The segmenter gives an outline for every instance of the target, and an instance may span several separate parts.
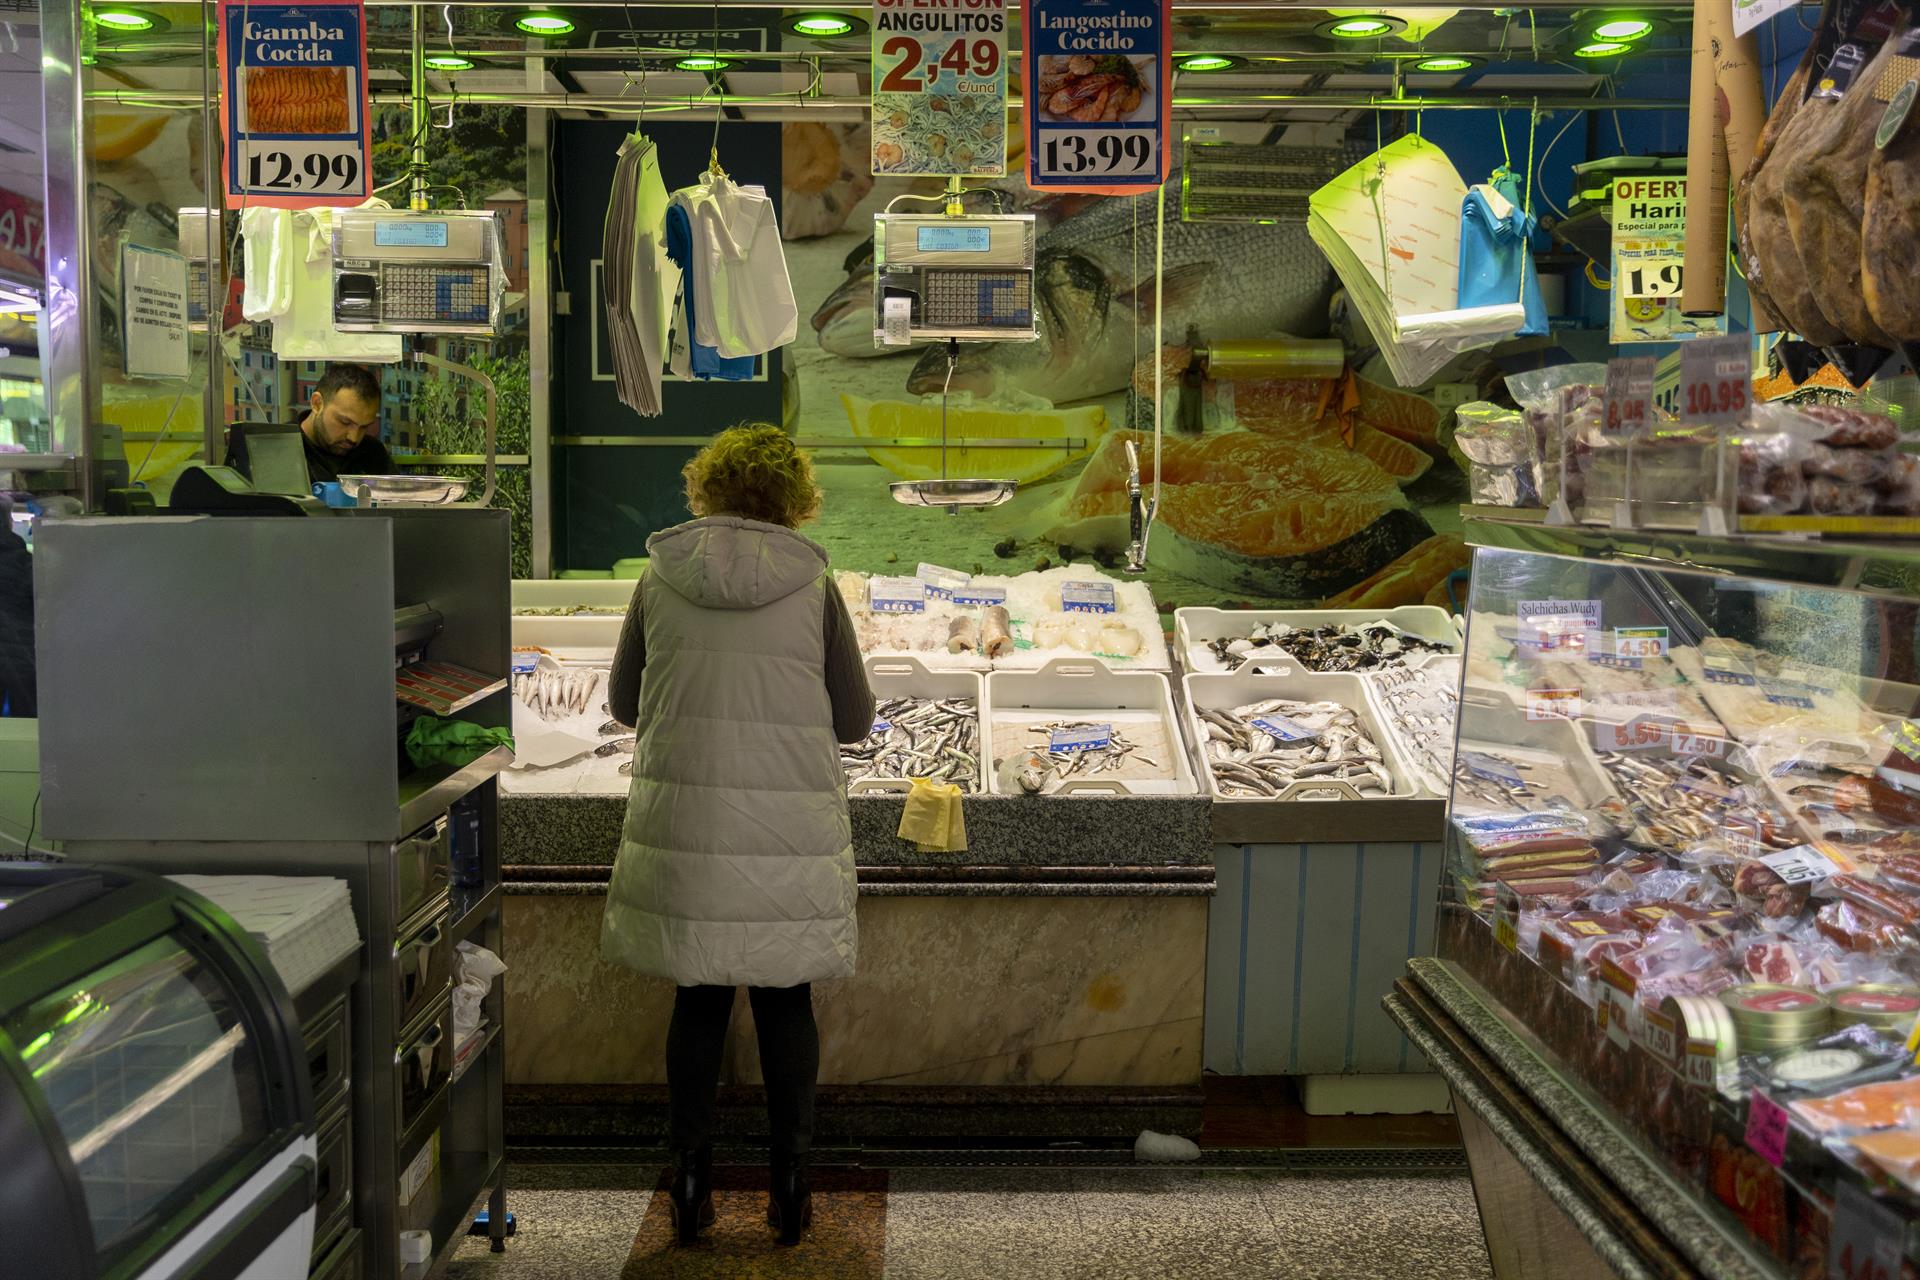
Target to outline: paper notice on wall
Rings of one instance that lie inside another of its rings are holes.
[[[1680,176],[1656,177],[1626,177],[1615,179],[1612,200],[1612,250],[1610,304],[1610,340],[1616,343],[1669,341],[1701,334],[1725,333],[1725,316],[1689,317],[1683,314],[1681,300],[1685,238],[1686,179]]]
[[[129,244],[123,247],[121,270],[124,364],[125,372],[132,377],[182,379],[188,376],[190,364],[187,321],[187,272],[185,259],[176,253]]]

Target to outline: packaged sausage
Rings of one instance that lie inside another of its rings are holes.
[[[1809,443],[1801,466],[1808,476],[1822,476],[1860,486],[1878,486],[1884,481],[1892,467],[1893,455],[1886,451],[1861,448],[1840,448],[1815,441]]]
[[[1809,479],[1807,507],[1811,513],[1821,515],[1871,515],[1879,503],[1880,496],[1871,486],[1837,479],[1827,476],[1814,476]]]
[[[1854,448],[1875,450],[1893,447],[1899,440],[1899,425],[1891,418],[1844,406],[1821,404],[1796,405],[1797,410],[1818,425],[1814,438],[1820,443],[1839,448]]]

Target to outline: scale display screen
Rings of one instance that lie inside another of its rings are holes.
[[[446,222],[409,219],[376,221],[374,242],[377,247],[418,247],[445,248],[448,244],[448,226]]]
[[[989,228],[982,226],[922,226],[917,229],[917,250],[924,252],[951,252],[988,253],[991,246],[991,234]]]

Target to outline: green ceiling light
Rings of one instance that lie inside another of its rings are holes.
[[[516,27],[523,32],[545,38],[557,37],[573,32],[576,24],[563,16],[549,12],[534,12],[521,15],[515,22]]]
[[[155,25],[155,20],[151,15],[132,9],[105,9],[94,11],[94,21],[99,26],[115,32],[135,32],[151,30]]]
[[[1593,40],[1604,42],[1616,41],[1629,42],[1646,38],[1653,30],[1653,22],[1638,18],[1622,18],[1602,22],[1592,30]]]
[[[1437,73],[1461,72],[1471,68],[1476,64],[1473,59],[1456,55],[1441,55],[1422,59],[1414,64],[1413,69],[1418,72]]]
[[[427,67],[434,70],[449,71],[471,69],[475,64],[469,59],[455,54],[434,54],[425,56],[424,62]]]
[[[1596,41],[1574,49],[1574,56],[1584,58],[1604,58],[1617,56],[1630,50],[1632,45],[1619,41]]]
[[[1371,16],[1344,18],[1333,22],[1326,27],[1326,33],[1337,38],[1350,39],[1365,39],[1382,37],[1391,33],[1397,28],[1389,18]]]
[[[859,19],[850,15],[832,12],[818,12],[798,15],[788,19],[784,24],[789,32],[805,37],[816,39],[825,39],[856,34],[864,30],[866,24]]]
[[[1177,69],[1184,72],[1195,72],[1202,73],[1223,71],[1239,65],[1242,60],[1231,56],[1212,54],[1196,54],[1180,58],[1176,63]]]
[[[721,71],[731,66],[732,60],[706,55],[683,57],[673,64],[677,70],[692,72],[712,73]]]

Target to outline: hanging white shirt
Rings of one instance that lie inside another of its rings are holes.
[[[791,342],[797,334],[797,307],[788,273],[773,203],[761,186],[738,186],[726,177],[708,174],[701,184],[674,193],[673,200],[686,208],[691,224],[695,264],[690,284],[695,290],[695,338],[725,358],[758,356]]]

